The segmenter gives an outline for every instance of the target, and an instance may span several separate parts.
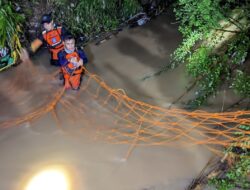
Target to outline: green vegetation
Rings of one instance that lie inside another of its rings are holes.
[[[20,51],[21,46],[19,38],[21,31],[20,29],[22,21],[24,20],[24,18],[21,14],[15,13],[13,5],[10,1],[0,0],[0,37],[1,35],[0,42],[0,47],[4,47],[8,46],[11,50],[11,56],[14,58],[15,62]]]
[[[179,29],[183,36],[183,42],[172,55],[172,62],[171,67],[174,68],[183,63],[186,63],[187,72],[197,80],[198,89],[197,96],[191,103],[194,107],[199,106],[206,102],[207,98],[212,95],[215,95],[218,88],[221,84],[226,83],[229,87],[233,87],[242,97],[249,97],[250,91],[249,85],[250,81],[249,74],[245,72],[244,62],[248,54],[250,47],[249,29],[250,27],[250,1],[222,0],[203,0],[199,1],[187,0],[178,0],[175,7],[175,11],[177,19],[180,23]]]
[[[240,95],[250,97],[250,76],[246,74],[239,70],[238,70],[234,81],[232,85],[235,90],[236,88],[236,90]]]
[[[236,188],[237,187],[243,189],[250,189],[250,183],[248,177],[250,170],[250,160],[248,157],[242,156],[241,156],[234,166],[226,172],[225,177],[223,178],[214,178],[209,181],[209,184],[212,186],[216,187],[217,190],[232,190]]]
[[[239,142],[234,143],[231,147],[227,149],[226,153],[229,154],[233,154],[231,153],[237,154],[237,156],[232,166],[227,169],[226,170],[223,175],[218,176],[213,178],[209,180],[209,185],[216,187],[217,190],[232,190],[236,188],[245,189],[250,189],[250,150],[246,148],[248,148],[250,144],[250,136],[249,134],[250,130],[250,126],[246,125],[242,125],[238,127],[243,131],[234,134],[239,140]]]
[[[135,14],[142,9],[137,0],[80,0],[76,1],[62,0],[51,0],[50,3],[55,9],[55,14],[59,21],[65,24],[73,34],[84,34],[88,36],[92,36],[104,31],[108,31],[116,28],[123,22],[130,17]]]

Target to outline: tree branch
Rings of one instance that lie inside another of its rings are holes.
[[[237,34],[242,32],[237,31],[227,30],[223,29],[215,28],[215,30],[220,31],[229,32],[233,33],[237,33]]]
[[[242,31],[244,30],[240,24],[240,22],[236,20],[235,19],[230,17],[231,16],[228,16],[229,20],[228,21],[233,24]]]

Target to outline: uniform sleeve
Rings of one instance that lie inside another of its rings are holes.
[[[43,36],[43,35],[44,34],[40,33],[37,38],[42,41],[45,42]]]
[[[79,57],[82,59],[84,64],[86,65],[88,63],[88,59],[84,51],[82,50],[78,50]]]
[[[45,42],[43,37],[42,32],[36,39],[31,42],[30,47],[28,50],[30,54],[32,54],[36,52],[44,43]]]
[[[68,64],[68,60],[66,59],[65,52],[64,51],[60,51],[58,54],[58,56],[59,64],[63,67],[67,65]]]

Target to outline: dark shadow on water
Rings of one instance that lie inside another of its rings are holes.
[[[164,62],[161,64],[169,64],[170,62],[170,56],[179,45],[181,42],[182,38],[181,34],[178,30],[178,25],[176,22],[174,14],[172,9],[170,8],[167,12],[153,19],[148,23],[143,26],[139,27],[129,30],[130,35],[138,34],[146,37],[153,38],[157,44],[158,45],[157,50],[159,52],[164,55],[163,56]]]
[[[136,100],[140,100],[144,101],[148,103],[150,102],[150,103],[154,104],[153,98],[149,95],[142,89],[141,89],[139,85],[137,85],[127,76],[122,73],[112,66],[112,64],[106,63],[105,64],[106,66],[108,70],[109,70],[119,78],[123,81],[123,85],[121,86],[125,87],[125,92],[129,91],[128,94],[129,94],[128,96],[135,99]]]
[[[129,38],[125,37],[121,39],[120,39],[117,44],[117,47],[119,51],[128,56],[130,56],[136,59],[140,62],[146,65],[157,69],[157,66],[159,69],[159,66],[163,63],[165,59],[163,59],[154,55],[145,48],[135,41]]]
[[[181,42],[182,37],[180,32],[178,30],[178,24],[174,23],[176,22],[174,14],[172,9],[169,9],[167,12],[152,20],[148,23],[146,25],[142,26],[142,31],[140,28],[140,33],[144,34],[144,35],[150,32],[153,34],[153,37],[159,47],[159,51],[163,53],[165,53],[166,63],[169,63],[170,56],[178,46]]]
[[[183,66],[180,68],[175,69],[164,72],[159,75],[158,73],[161,69],[170,64],[170,56],[179,45],[181,42],[181,35],[178,29],[178,25],[172,23],[176,22],[173,11],[169,10],[168,12],[152,20],[144,26],[135,28],[128,30],[129,34],[134,37],[138,36],[138,38],[122,37],[117,41],[117,47],[120,52],[125,55],[133,58],[137,60],[141,63],[152,68],[151,73],[145,73],[141,78],[141,82],[143,82],[143,79],[156,81],[148,84],[155,84],[159,86],[158,97],[168,100],[177,98],[185,92],[185,86],[188,87],[189,85],[189,80],[186,76],[185,70]],[[148,47],[143,46],[142,43],[148,45]],[[144,39],[144,42],[140,42],[141,39]],[[149,47],[153,43],[153,47]],[[149,39],[149,42],[145,41]],[[156,54],[152,52],[158,52]],[[179,88],[184,88],[183,90]]]

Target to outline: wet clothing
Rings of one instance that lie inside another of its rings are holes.
[[[55,25],[53,30],[47,31],[46,30],[42,32],[37,39],[34,40],[31,45],[31,49],[34,53],[42,44],[46,44],[48,48],[51,53],[51,65],[60,66],[60,65],[58,62],[58,53],[64,48],[63,41],[62,41],[67,32],[64,27],[58,26]]]
[[[72,58],[76,58],[78,62],[81,58],[83,60],[83,64],[87,64],[88,60],[86,55],[83,50],[75,50],[74,52],[68,53],[64,50],[58,53],[59,63],[60,64],[62,69],[65,81],[69,81],[70,84],[72,88],[76,90],[79,89],[81,78],[82,72],[83,74],[83,68],[82,66],[78,67],[73,63],[69,61]]]
[[[76,50],[69,55],[68,56],[69,52],[68,54],[65,50],[62,50],[58,55],[60,67],[61,65],[62,67],[67,65],[69,63],[67,59],[70,55],[72,55],[72,57],[75,56],[79,56],[79,59],[80,57],[83,61],[83,64],[87,64],[88,63],[88,59],[84,51],[80,49],[76,49]],[[67,58],[66,57],[67,55]]]

